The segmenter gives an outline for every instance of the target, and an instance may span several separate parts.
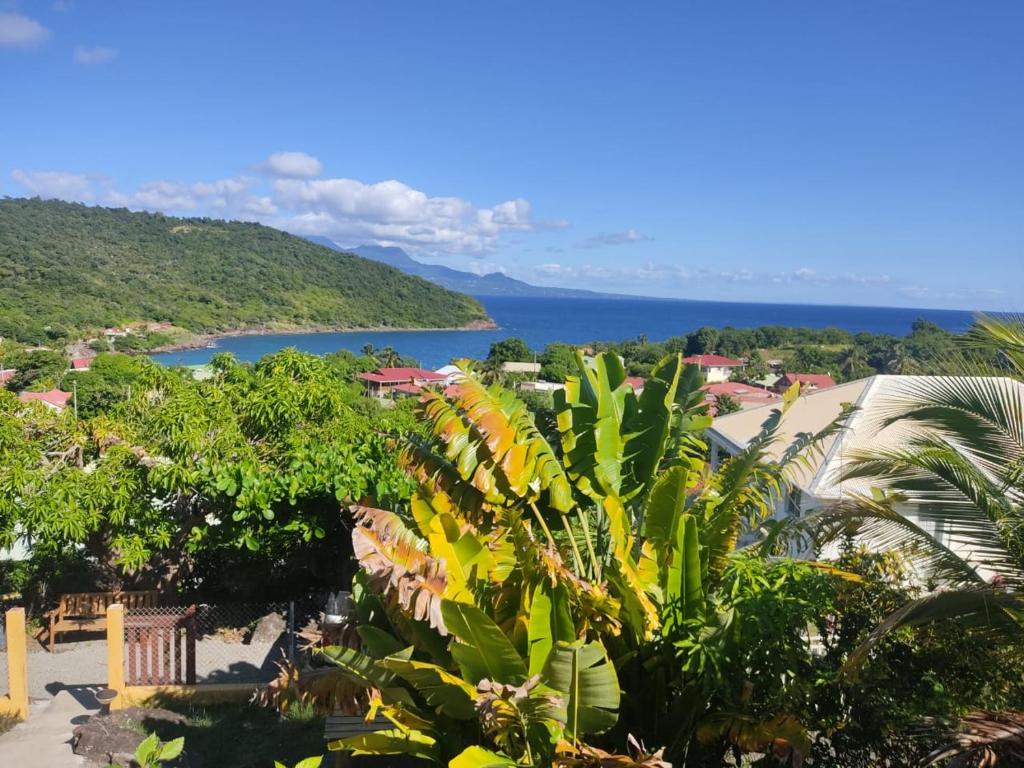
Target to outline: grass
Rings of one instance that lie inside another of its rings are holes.
[[[188,718],[188,724],[183,726],[160,723],[153,728],[163,742],[183,735],[190,764],[196,768],[272,768],[276,760],[290,767],[307,757],[322,754],[324,747],[323,737],[324,719],[309,708],[294,707],[283,717],[273,710],[245,703],[206,705],[193,705],[171,700],[148,703],[182,713]]]

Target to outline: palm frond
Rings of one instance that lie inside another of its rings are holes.
[[[986,583],[975,566],[893,507],[901,497],[872,497],[857,495],[802,518],[801,525],[814,530],[814,540],[818,549],[844,538],[855,536],[878,551],[900,551],[919,574],[951,586],[977,586]],[[972,530],[982,533],[991,544],[984,563],[989,566],[999,564],[1011,569],[1014,565],[998,536],[993,536],[988,520],[967,514],[962,522],[961,531],[964,536],[969,536]]]
[[[885,637],[899,628],[922,626],[944,621],[955,621],[963,627],[989,633],[992,637],[1002,639],[1011,638],[1019,643],[1024,637],[1024,595],[1010,593],[997,588],[984,588],[940,591],[910,602],[892,613],[870,632],[866,639],[850,654],[844,670],[847,675],[855,676],[872,652]]]
[[[1016,765],[1024,760],[1024,712],[1000,712],[981,711],[968,714],[962,718],[960,730],[952,744],[933,751],[924,761],[925,768],[943,763],[948,768],[965,768],[969,766],[992,767],[998,765],[1000,760],[1008,760],[1007,765]]]

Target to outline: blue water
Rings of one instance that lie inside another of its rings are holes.
[[[819,328],[833,326],[852,331],[903,335],[909,332],[914,319],[924,318],[950,331],[963,331],[973,320],[970,312],[949,310],[739,303],[640,299],[581,299],[500,297],[480,299],[500,329],[487,331],[395,331],[292,334],[226,337],[219,340],[215,349],[199,349],[153,355],[157,361],[171,365],[205,364],[215,352],[230,352],[241,360],[250,361],[289,345],[318,355],[344,349],[358,353],[367,343],[379,348],[388,346],[420,360],[423,365],[435,368],[461,357],[485,358],[492,342],[510,336],[520,336],[537,351],[555,341],[577,344],[606,340],[623,340],[643,335],[655,342],[705,326],[755,327],[767,324]]]

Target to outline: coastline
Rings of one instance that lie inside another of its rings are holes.
[[[499,329],[498,325],[491,317],[484,320],[476,320],[462,326],[448,327],[397,327],[391,326],[359,327],[324,325],[267,327],[231,329],[214,333],[192,335],[185,340],[152,348],[139,354],[156,354],[201,349],[222,339],[247,336],[280,335],[298,335],[316,333],[344,333],[349,332],[372,333],[402,332],[471,331],[482,331]]]

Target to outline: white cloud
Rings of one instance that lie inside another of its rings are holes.
[[[97,179],[84,174],[79,174],[60,171],[27,171],[15,168],[11,175],[14,180],[28,191],[30,195],[48,199],[61,199],[79,202],[90,202],[96,199],[94,190]]]
[[[634,228],[630,228],[624,231],[614,232],[599,233],[577,243],[575,247],[584,248],[598,248],[609,246],[622,245],[645,241],[651,239]]]
[[[386,244],[395,244],[413,248],[433,248],[451,252],[481,253],[493,248],[500,234],[507,231],[532,229],[529,201],[519,199],[503,202],[491,208],[476,208],[469,201],[456,197],[432,197],[397,180],[368,184],[354,179],[336,178],[316,180],[278,179],[273,185],[275,200],[280,208],[294,211],[295,215],[281,223],[285,228],[307,235],[321,235],[345,242],[371,239]]]
[[[28,17],[15,13],[0,13],[0,47],[32,47],[47,39],[50,34],[48,30],[38,22]]]
[[[237,176],[210,181],[191,182],[167,179],[149,180],[130,191],[116,190],[106,177],[60,171],[30,171],[15,169],[11,177],[31,195],[164,212],[255,220],[302,235],[319,235],[344,243],[375,242],[384,245],[400,245],[419,255],[443,256],[454,254],[484,255],[493,251],[502,237],[512,232],[528,232],[547,226],[533,221],[530,201],[519,198],[504,201],[490,207],[478,207],[463,198],[452,196],[432,196],[394,179],[373,184],[346,178],[310,179]],[[320,161],[296,152],[310,162],[277,162],[276,173],[305,171],[311,173]]]
[[[311,178],[320,175],[322,168],[322,163],[316,158],[303,152],[285,151],[271,154],[261,167],[264,172],[272,176],[287,178]]]
[[[117,56],[118,52],[115,48],[100,46],[89,47],[79,46],[74,49],[74,59],[76,63],[88,65],[101,63],[109,61]]]

